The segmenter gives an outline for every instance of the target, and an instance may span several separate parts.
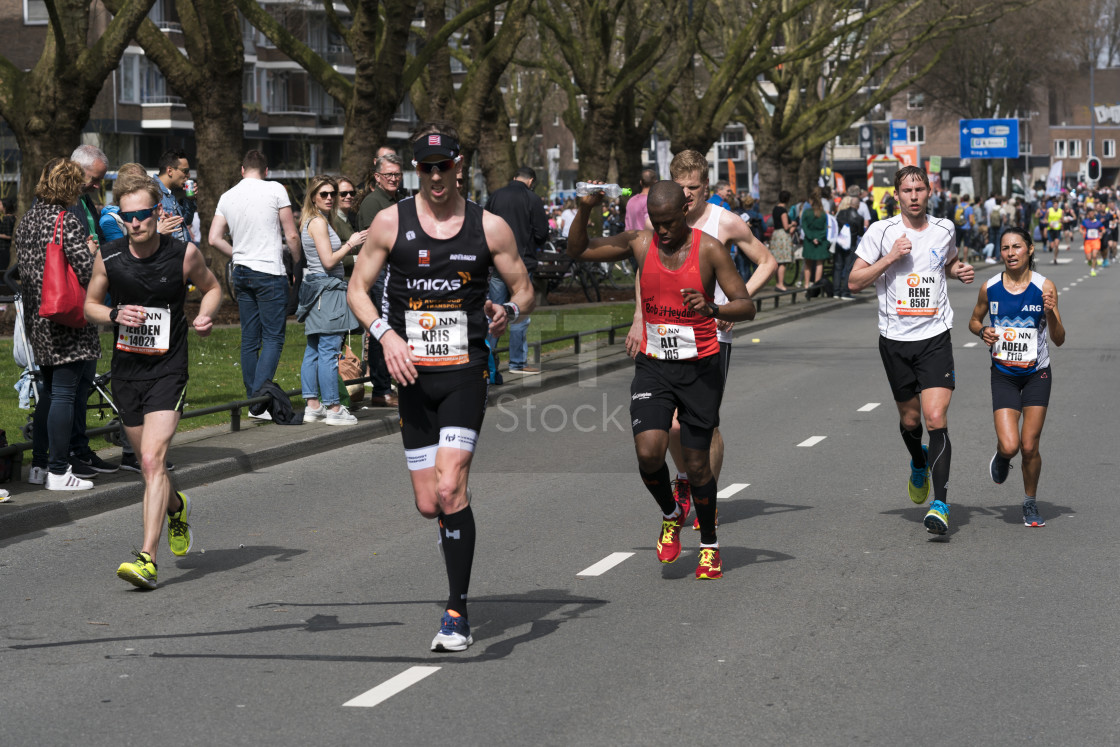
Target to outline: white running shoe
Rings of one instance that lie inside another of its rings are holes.
[[[305,407],[303,421],[305,423],[313,422],[326,419],[327,411],[320,403],[319,407],[314,409]]]
[[[30,469],[27,481],[29,484],[41,485],[45,484],[48,471],[46,468],[32,466]]]
[[[93,481],[81,479],[73,475],[72,470],[68,468],[64,475],[57,475],[48,472],[46,479],[46,489],[52,491],[71,491],[88,490],[93,488]]]
[[[340,426],[357,424],[357,418],[351,414],[345,406],[340,405],[338,410],[327,410],[325,421],[325,425],[332,426]]]
[[[0,489],[0,503],[7,501],[11,497],[9,492],[4,489]]]

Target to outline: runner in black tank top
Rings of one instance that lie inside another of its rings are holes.
[[[210,335],[213,317],[221,303],[221,289],[196,246],[156,233],[161,193],[152,180],[145,177],[118,180],[116,193],[128,236],[103,246],[97,255],[85,305],[86,319],[95,324],[114,324],[114,352],[111,368],[113,393],[127,437],[141,457],[145,487],[143,502],[143,543],[134,560],[122,563],[116,572],[120,578],[140,588],[153,589],[157,584],[156,552],[165,520],[168,526],[168,542],[173,555],[186,555],[194,543],[187,520],[192,507],[188,495],[175,491],[166,468],[166,456],[180,417],[188,378],[187,325],[183,307],[189,280],[203,293],[199,313],[192,325],[200,336]],[[111,309],[100,302],[109,292],[117,306]]]
[[[500,335],[510,321],[531,310],[534,296],[512,232],[504,221],[465,199],[454,188],[459,165],[459,147],[453,126],[428,122],[415,130],[411,143],[421,185],[419,196],[382,210],[375,217],[354,268],[347,295],[351,309],[382,346],[389,372],[400,384],[398,395],[403,443],[418,510],[427,518],[437,518],[450,592],[440,628],[431,645],[433,651],[463,651],[473,642],[467,620],[467,596],[474,554],[475,524],[467,490],[470,465],[484,413],[488,383],[486,334]],[[511,302],[499,307],[486,300],[491,263],[512,290]],[[383,309],[375,309],[368,291],[386,263],[389,267]]]

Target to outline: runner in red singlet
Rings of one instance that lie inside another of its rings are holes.
[[[685,518],[673,495],[670,472],[665,459],[674,411],[678,412],[684,461],[701,527],[701,548],[696,578],[719,579],[722,573],[715,527],[717,484],[711,468],[710,453],[713,432],[718,423],[724,383],[715,322],[752,320],[756,310],[731,257],[719,240],[688,226],[685,194],[677,183],[662,180],[650,189],[647,206],[653,230],[629,231],[588,243],[586,227],[592,208],[602,200],[601,193],[580,198],[579,213],[569,234],[568,253],[579,260],[612,262],[634,256],[642,267],[641,307],[644,330],[641,353],[636,356],[630,410],[640,474],[664,516],[657,546],[658,559],[669,564],[681,555],[680,532]],[[712,302],[717,284],[730,300],[721,306]]]

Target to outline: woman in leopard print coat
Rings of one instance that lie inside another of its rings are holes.
[[[92,325],[77,329],[61,325],[39,316],[47,244],[51,241],[57,216],[63,212],[63,247],[65,255],[83,287],[88,285],[92,272],[94,257],[78,219],[65,208],[76,203],[86,178],[81,167],[67,159],[54,159],[47,164],[36,187],[37,201],[21,220],[14,235],[24,308],[25,330],[45,382],[44,395],[38,403],[33,431],[33,470],[47,466],[46,487],[51,490],[76,490],[92,488],[92,483],[72,476],[69,461],[69,450],[75,399],[79,391],[82,369],[87,363],[100,357],[100,343],[96,327]],[[40,463],[45,455],[47,464]]]

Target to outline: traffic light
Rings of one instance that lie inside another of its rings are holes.
[[[1087,161],[1086,170],[1087,179],[1091,182],[1100,182],[1102,174],[1101,162],[1099,158],[1095,156],[1090,156]]]

